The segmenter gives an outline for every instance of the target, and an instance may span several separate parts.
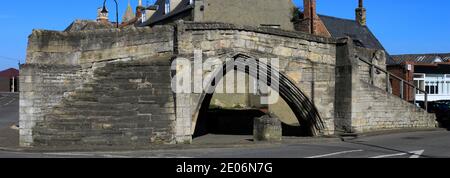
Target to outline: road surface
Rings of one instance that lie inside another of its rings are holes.
[[[335,141],[324,143],[305,143],[275,144],[275,145],[235,148],[208,148],[194,149],[172,150],[138,151],[102,152],[72,152],[50,153],[28,153],[0,151],[0,157],[15,158],[26,158],[30,157],[45,158],[450,158],[450,132],[442,130],[440,131],[414,132],[406,133],[400,133],[358,138],[358,139],[342,141]]]
[[[19,134],[18,130],[15,130],[11,129],[11,126],[18,124],[19,116],[19,97],[18,93],[0,93],[0,147],[13,147],[18,145]]]

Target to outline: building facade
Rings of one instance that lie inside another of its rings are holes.
[[[0,92],[18,92],[19,90],[19,71],[16,69],[11,68],[3,71],[0,71]]]
[[[405,55],[393,55],[391,63],[388,66],[388,70],[410,83],[419,89],[428,93],[427,101],[450,100],[450,54],[407,54]],[[411,101],[425,101],[425,94],[422,92],[413,90],[412,88],[404,88],[405,99],[406,98]],[[401,88],[399,81],[391,81],[393,91],[400,91],[397,89]],[[395,92],[393,93],[399,96],[401,93]]]

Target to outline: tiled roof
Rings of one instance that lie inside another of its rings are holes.
[[[105,29],[108,29],[114,27],[112,24],[107,24],[89,20],[76,20],[63,31],[68,32],[70,32],[86,30]]]
[[[340,38],[348,36],[354,40],[359,42],[363,47],[382,50],[385,50],[381,43],[379,41],[373,34],[367,26],[362,26],[354,20],[345,19],[334,17],[323,15],[319,15],[320,19],[321,19],[332,36],[336,38]]]
[[[436,62],[450,62],[450,53],[440,53],[442,54],[437,53],[435,54],[411,54],[397,55],[393,55],[392,57],[395,64],[400,64],[404,62],[413,62],[417,63],[430,64]]]
[[[12,78],[14,75],[14,77],[18,77],[19,75],[19,70],[12,68],[2,71],[0,71],[0,78]]]
[[[158,6],[158,9],[150,19],[140,25],[142,26],[146,26],[151,25],[158,22],[174,16],[181,13],[191,9],[195,6],[188,4],[191,2],[188,0],[182,0],[178,6],[169,13],[167,14],[165,14],[164,10],[165,4],[165,0],[157,0],[154,6],[152,7]]]
[[[327,29],[331,34],[335,38],[340,38],[348,36],[352,38],[356,45],[367,48],[382,50],[386,52],[387,61],[385,62],[388,64],[393,63],[393,60],[380,42],[367,26],[363,26],[354,20],[340,18],[323,15],[318,15],[323,22]]]

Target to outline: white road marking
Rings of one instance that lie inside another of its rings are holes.
[[[420,150],[411,152],[409,153],[413,153],[413,155],[409,157],[412,158],[420,158],[422,154],[423,154],[425,150]]]
[[[381,158],[394,157],[401,156],[409,154],[413,154],[408,158],[420,158],[423,153],[426,150],[418,150],[416,151],[412,151],[408,153],[404,153],[392,154],[383,155],[372,157],[370,158]]]
[[[80,153],[43,153],[46,155],[62,156],[93,156],[92,154]]]
[[[99,153],[45,153],[46,155],[61,156],[75,156],[92,157],[96,157],[113,158],[132,158],[129,156],[115,155]]]
[[[94,157],[113,158],[178,158],[182,159],[189,158],[194,158],[194,157],[176,156],[136,156],[129,156],[119,155],[115,155],[111,153],[44,153],[45,155],[60,156],[73,156],[90,157]]]
[[[308,157],[306,158],[320,158],[332,156],[344,154],[357,152],[361,152],[364,150],[348,150],[350,151],[345,151],[333,153],[321,155],[314,156]]]
[[[0,97],[0,103],[1,103],[5,100],[9,98],[5,96],[6,97]]]
[[[10,104],[16,100],[14,99],[13,99],[8,102],[3,105],[6,106]]]

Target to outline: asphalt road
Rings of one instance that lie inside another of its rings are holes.
[[[13,93],[0,93],[0,147],[17,147],[18,145],[19,136],[19,132],[20,131],[11,129],[11,126],[18,124],[19,116],[19,96],[17,93],[11,94]]]
[[[450,158],[450,132],[442,130],[438,131],[414,132],[373,136],[343,141],[335,141],[323,143],[300,143],[278,144],[262,146],[230,148],[210,148],[192,149],[141,151],[98,152],[72,152],[50,153],[28,153],[0,151],[0,157],[7,158],[107,158]]]
[[[19,96],[18,94],[4,93],[0,93],[0,128],[9,127],[14,124],[18,122],[19,114]]]

